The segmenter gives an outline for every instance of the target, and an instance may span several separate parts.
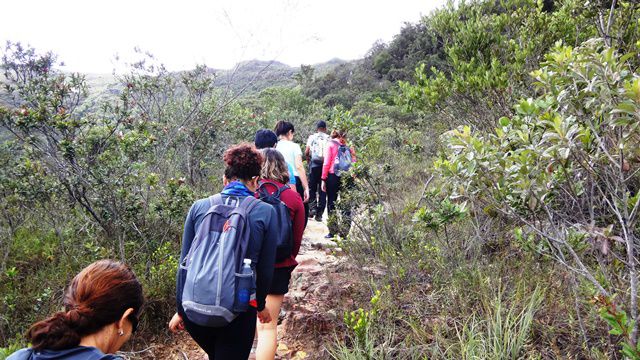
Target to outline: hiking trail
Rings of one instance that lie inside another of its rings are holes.
[[[341,249],[336,247],[336,242],[323,238],[328,232],[325,215],[324,222],[318,222],[310,218],[303,237],[301,249],[297,259],[299,264],[292,274],[289,293],[285,297],[279,318],[278,333],[278,347],[276,359],[298,360],[305,359],[325,359],[329,357],[325,345],[334,338],[335,330],[342,322],[342,313],[340,309],[353,303],[349,295],[351,284],[348,271],[344,271],[347,265],[343,257],[339,256]],[[168,339],[166,346],[157,347],[143,359],[205,360],[209,359],[185,331]],[[254,348],[249,359],[255,359]]]

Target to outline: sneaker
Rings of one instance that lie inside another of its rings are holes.
[[[330,239],[334,238],[334,235],[330,233],[324,236],[325,239]]]

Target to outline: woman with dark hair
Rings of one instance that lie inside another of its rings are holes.
[[[308,205],[309,195],[309,188],[305,170],[303,164],[301,147],[293,141],[295,131],[294,126],[292,123],[280,120],[277,123],[275,127],[275,132],[279,139],[276,149],[281,152],[284,158],[285,162],[293,167],[296,181],[296,189],[303,200],[305,211],[305,227],[307,222],[309,211]]]
[[[289,176],[287,166],[281,153],[274,149],[266,148],[261,150],[265,160],[261,173],[261,191],[266,191],[271,195],[280,190],[280,200],[287,206],[292,222],[293,248],[292,254],[287,258],[275,264],[275,269],[272,283],[266,298],[266,307],[269,311],[271,318],[271,322],[258,324],[258,343],[256,354],[256,360],[270,360],[274,359],[277,347],[277,330],[278,318],[285,295],[288,291],[292,272],[298,264],[295,259],[300,249],[304,228],[305,215],[303,202],[299,194],[286,186]]]
[[[47,319],[36,323],[29,329],[26,336],[33,347],[27,349],[23,349],[9,356],[8,360],[84,360],[89,359],[102,360],[121,359],[111,354],[117,352],[136,330],[140,313],[144,302],[142,287],[130,268],[118,262],[107,260],[100,260],[88,266],[75,276],[65,294],[64,301],[65,311],[59,312]]]
[[[211,327],[199,325],[189,320],[182,305],[182,298],[187,272],[179,270],[177,278],[177,312],[169,322],[169,329],[174,332],[185,329],[207,354],[210,360],[247,359],[255,336],[257,317],[262,324],[271,322],[270,312],[265,307],[265,300],[271,284],[274,270],[276,242],[278,229],[275,223],[275,211],[269,204],[259,201],[247,215],[247,220],[250,231],[245,258],[251,259],[251,267],[255,269],[256,301],[247,311],[239,313],[228,325],[220,327]],[[225,165],[223,180],[224,188],[220,194],[224,204],[240,204],[248,197],[253,197],[257,188],[263,161],[262,155],[252,144],[240,144],[225,151],[223,158]],[[211,207],[210,198],[208,197],[196,201],[191,207],[185,221],[180,262],[181,264],[190,249],[198,228]]]
[[[273,131],[266,129],[261,129],[256,132],[254,144],[258,150],[266,148],[275,148],[278,141],[278,137]],[[286,163],[287,168],[289,175],[288,185],[293,189],[296,190],[296,179],[295,181],[293,166],[290,164]]]
[[[339,168],[340,163],[345,159],[351,163],[355,163],[356,159],[355,150],[351,147],[347,146],[347,132],[344,130],[333,130],[330,136],[331,137],[325,153],[321,179],[322,179],[321,188],[327,195],[327,212],[329,216],[333,215],[335,210],[335,204],[338,198],[340,192],[345,185],[344,175]],[[329,224],[334,224],[330,226],[329,233],[325,238],[333,238],[338,231],[335,225],[335,221],[330,219]],[[350,213],[349,209],[344,209],[344,214],[348,221]],[[347,235],[343,233],[342,236]]]

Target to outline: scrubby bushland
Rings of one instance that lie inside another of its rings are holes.
[[[372,302],[365,301],[345,317],[345,337],[330,348],[335,359],[396,358],[507,359],[526,358],[638,358],[637,335],[637,284],[636,195],[639,181],[634,170],[638,113],[637,81],[638,6],[635,2],[591,3],[556,1],[550,9],[547,4],[524,1],[468,2],[437,10],[422,21],[440,41],[444,62],[428,68],[418,63],[415,80],[399,83],[398,103],[414,115],[403,121],[374,122],[376,129],[361,145],[363,162],[357,168],[358,184],[350,194],[362,210],[353,217],[354,225],[349,237],[341,242],[351,260],[366,268],[377,267],[386,275],[364,281]],[[360,103],[357,108],[376,109],[376,105]]]
[[[567,46],[558,46],[549,54],[543,67],[533,73],[541,93],[537,99],[522,100],[516,107],[517,116],[500,119],[495,133],[485,137],[472,134],[468,128],[447,134],[447,142],[454,151],[436,163],[439,170],[452,181],[447,188],[449,197],[470,200],[478,210],[485,209],[499,213],[525,228],[516,231],[516,238],[526,246],[563,264],[570,272],[584,279],[594,295],[596,304],[602,307],[602,315],[611,324],[613,333],[624,338],[624,351],[627,356],[637,358],[638,283],[637,266],[638,179],[635,170],[638,134],[636,130],[640,105],[640,79],[631,69],[627,62],[632,57],[618,55],[614,48],[604,46],[602,41],[592,40],[575,49]]]
[[[20,341],[27,325],[59,308],[64,285],[79,269],[98,258],[116,258],[130,263],[143,282],[148,303],[142,329],[157,331],[165,327],[166,319],[173,311],[176,266],[184,217],[192,200],[217,190],[221,183],[221,154],[230,144],[252,140],[256,129],[271,126],[283,116],[295,120],[302,134],[311,133],[305,127],[326,115],[312,100],[301,95],[299,89],[271,88],[239,100],[241,94],[226,92],[215,87],[215,75],[203,67],[180,73],[170,73],[152,57],[146,56],[131,66],[131,71],[118,77],[118,95],[101,97],[100,102],[85,101],[88,91],[84,75],[60,72],[54,53],[42,54],[18,44],[8,44],[2,59],[4,101],[0,107],[1,143],[0,198],[0,291],[3,300],[0,306],[0,347]]]

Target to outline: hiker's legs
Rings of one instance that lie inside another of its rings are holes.
[[[244,360],[248,358],[251,351],[256,330],[257,312],[252,308],[248,311],[241,314],[229,325],[223,328],[219,328],[219,335],[216,342],[215,356],[213,358],[209,354],[209,360],[220,360],[233,359]]]
[[[309,195],[310,195],[308,204],[310,209],[309,213],[311,217],[315,216],[317,212],[317,207],[318,205],[317,198],[319,183],[319,177],[315,177],[317,172],[316,169],[322,167],[315,166],[317,167],[310,167],[309,172],[308,178],[309,186]]]
[[[326,205],[326,194],[321,188],[321,184],[322,166],[318,166],[311,169],[311,177],[315,182],[314,190],[317,186],[318,200],[316,204],[316,210],[315,214],[317,218],[321,218],[324,212]],[[311,199],[316,200],[315,195]]]
[[[327,211],[330,216],[335,210],[335,203],[337,199],[338,195],[338,191],[339,179],[335,174],[329,174],[326,181],[327,207]]]
[[[271,316],[271,322],[266,324],[260,323],[257,324],[258,336],[258,343],[256,351],[256,360],[274,360],[277,348],[277,327],[280,310],[284,299],[284,295],[270,295],[272,294],[266,296],[266,308],[268,309]]]
[[[340,221],[338,234],[342,237],[345,238],[348,234],[350,230],[352,218],[351,203],[341,198],[340,209],[339,208],[341,221]],[[345,190],[352,189],[355,185],[353,177],[343,177],[340,182],[339,189],[340,192],[344,193]]]
[[[302,200],[304,201],[304,189],[301,182],[300,178],[297,176],[295,177],[296,181],[296,190],[300,195]],[[305,215],[305,229],[308,221],[309,211],[309,206],[308,202],[304,203]]]
[[[193,339],[211,359],[213,355],[214,357],[215,351],[216,337],[209,329],[195,324],[187,320],[183,316],[184,324],[186,330]]]
[[[340,178],[334,174],[329,174],[326,181],[327,197],[327,208],[328,216],[330,217],[328,221],[329,231],[331,234],[335,234],[336,227],[335,226],[336,219],[335,218],[335,204],[337,200],[339,192],[340,186]]]
[[[250,354],[251,348],[255,334],[257,314],[255,309],[249,309],[248,311],[239,315],[229,325],[219,328],[204,327],[193,323],[185,319],[185,327],[187,331],[198,345],[206,352],[210,360],[246,360]]]

